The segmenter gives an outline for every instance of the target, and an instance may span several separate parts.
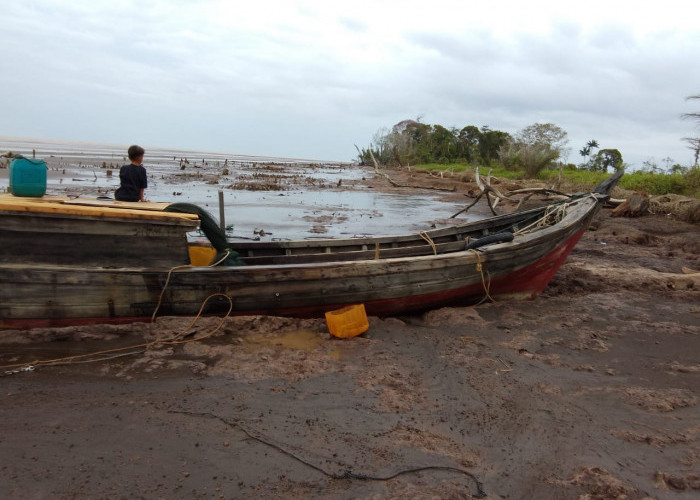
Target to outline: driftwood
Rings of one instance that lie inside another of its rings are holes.
[[[490,186],[490,170],[487,178],[487,182],[485,185],[480,178],[478,172],[478,166],[475,170],[475,179],[476,183],[479,188],[480,192],[474,201],[474,202],[469,205],[451,216],[449,218],[454,218],[462,213],[467,211],[477,203],[485,195],[489,207],[493,215],[497,215],[489,193],[496,190]]]
[[[625,202],[627,200],[624,198],[610,198],[606,201],[606,205],[612,206],[615,207]]]
[[[467,211],[477,203],[481,198],[485,196],[489,207],[494,216],[498,215],[495,210],[496,205],[503,200],[514,201],[513,199],[491,186],[491,169],[486,177],[485,182],[482,181],[478,171],[478,166],[475,169],[475,181],[480,191],[480,192],[476,199],[468,206],[449,217],[454,218],[462,213]]]
[[[384,177],[393,187],[422,189],[442,191],[448,191],[453,192],[457,189],[455,187],[449,188],[443,188],[432,186],[426,186],[406,184],[402,184],[398,183],[390,178],[387,174],[379,170],[379,165],[373,154],[371,150],[369,150],[370,156],[373,162],[374,166],[375,174],[379,175]]]
[[[478,202],[481,198],[485,196],[493,215],[497,215],[494,208],[502,201],[518,202],[514,210],[516,211],[535,194],[540,195],[546,195],[550,198],[559,199],[566,199],[572,196],[552,188],[527,188],[512,190],[506,193],[502,193],[491,185],[491,170],[487,175],[484,183],[479,175],[478,166],[475,170],[475,181],[480,191],[479,194],[473,203],[451,216],[453,218],[468,210]],[[513,195],[526,195],[519,199],[514,199]]]
[[[570,197],[570,195],[553,189],[541,188],[525,188],[521,189],[513,190],[508,192],[508,196],[516,194],[522,194],[526,193],[537,194],[550,194],[566,198]]]

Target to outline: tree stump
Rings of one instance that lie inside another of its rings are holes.
[[[635,193],[612,211],[611,216],[616,217],[626,216],[627,217],[636,217],[645,215],[649,213],[649,196],[645,193]]]

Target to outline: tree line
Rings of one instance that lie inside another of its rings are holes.
[[[468,125],[460,129],[428,124],[408,119],[395,124],[390,130],[379,130],[368,148],[358,148],[360,163],[372,165],[372,155],[380,164],[401,166],[433,163],[444,164],[464,162],[474,165],[501,166],[514,171],[522,170],[528,178],[536,176],[541,170],[559,167],[569,151],[566,147],[569,141],[567,132],[553,123],[535,123],[519,131],[514,135],[485,126]],[[584,160],[578,167],[594,171],[607,172],[609,168],[618,170],[624,167],[622,156],[617,149],[600,149],[597,140],[591,140],[579,152]],[[570,164],[574,169],[577,165]]]

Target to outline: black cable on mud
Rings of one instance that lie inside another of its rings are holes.
[[[303,459],[289,451],[265,439],[255,435],[239,422],[235,421],[230,421],[218,415],[208,412],[194,412],[182,410],[168,410],[169,413],[212,418],[220,421],[230,427],[234,427],[239,429],[250,438],[272,448],[302,464],[315,470],[332,479],[353,479],[369,481],[388,481],[403,475],[432,470],[453,472],[465,475],[475,482],[477,493],[472,497],[480,499],[488,497],[483,488],[483,484],[479,480],[476,475],[464,469],[448,466],[424,466],[405,469],[388,476],[375,476],[364,474],[356,473],[349,469],[339,473],[330,472],[322,468]]]

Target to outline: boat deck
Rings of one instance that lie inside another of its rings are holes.
[[[114,266],[123,267],[173,266],[187,263],[189,259],[187,252],[187,232],[195,230],[200,222],[197,215],[163,211],[170,203],[123,202],[90,198],[72,198],[67,196],[17,197],[9,193],[0,193],[0,239],[2,246],[0,253],[0,263],[19,263],[73,265],[92,267]]]
[[[0,193],[0,211],[23,212],[28,212],[40,214],[54,214],[104,218],[109,217],[158,221],[198,221],[198,215],[163,211],[170,203],[150,202],[126,202],[88,198],[46,195],[42,197],[18,197],[8,193]]]

